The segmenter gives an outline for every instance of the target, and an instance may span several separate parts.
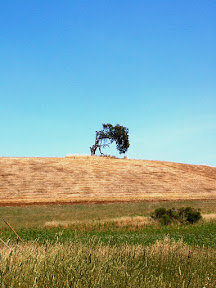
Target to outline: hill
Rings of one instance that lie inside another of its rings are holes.
[[[91,202],[132,201],[150,200],[155,201],[189,199],[216,199],[216,167],[201,166],[158,161],[135,160],[123,159],[116,159],[104,157],[78,156],[67,158],[0,158],[0,205],[12,205],[42,203],[68,203]]]

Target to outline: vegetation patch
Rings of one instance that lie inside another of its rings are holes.
[[[95,205],[16,207],[0,207],[0,214],[11,224],[23,241],[17,244],[17,238],[13,231],[2,221],[0,228],[0,237],[6,244],[0,241],[0,287],[150,287],[211,287],[216,287],[215,273],[216,269],[216,222],[214,218],[215,212],[215,203],[211,201],[205,202],[201,201],[191,202],[174,202],[154,203],[148,202],[104,204]],[[150,217],[151,211],[157,211],[157,215],[163,214],[161,208],[173,214],[179,211],[183,214],[186,220],[179,226],[180,220],[173,221],[173,225],[162,225]],[[201,207],[205,214],[202,221],[189,225],[190,221],[186,218],[188,211],[199,212],[198,207]],[[193,209],[182,209],[183,204],[186,207],[191,205]]]
[[[133,245],[126,243],[119,245],[112,245],[100,243],[95,244],[94,238],[92,238],[86,243],[65,243],[64,245],[60,243],[51,244],[48,242],[42,245],[35,243],[31,243],[17,246],[11,251],[0,249],[0,287],[92,287],[165,287],[216,287],[215,271],[216,267],[216,255],[215,250],[208,248],[200,248],[190,247],[181,240],[175,241],[171,238],[166,236],[160,240],[156,241],[154,245],[147,246],[139,244]]]
[[[187,223],[192,224],[197,222],[202,218],[201,214],[200,209],[196,209],[191,207],[183,207],[176,209],[175,208],[167,209],[163,207],[161,208],[157,208],[151,215],[152,218],[158,220],[161,224],[166,225],[170,224],[174,222],[179,222],[177,223],[185,224]]]

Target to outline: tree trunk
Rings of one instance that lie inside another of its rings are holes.
[[[98,146],[94,145],[91,147],[90,146],[91,156],[94,155],[95,155],[97,147]]]
[[[96,130],[96,136],[95,143],[91,148],[90,146],[91,155],[95,155],[96,151],[99,146],[99,139],[97,139],[98,133]]]

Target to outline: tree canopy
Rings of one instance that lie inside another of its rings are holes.
[[[108,146],[114,142],[116,142],[116,148],[119,152],[120,154],[125,153],[128,149],[130,145],[129,142],[129,137],[128,132],[129,134],[129,129],[125,127],[118,124],[115,126],[111,125],[113,124],[106,123],[108,124],[102,124],[103,128],[102,130],[96,132],[95,144],[91,147],[90,146],[91,155],[95,155],[97,148],[98,148],[102,156],[103,154],[100,148],[104,148]]]

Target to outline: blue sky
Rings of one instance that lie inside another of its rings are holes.
[[[90,154],[89,147],[94,143],[95,131],[102,129],[102,123],[120,124],[129,128],[130,146],[127,154],[128,158],[169,161],[216,166],[216,80],[216,2],[205,0],[135,1],[119,0],[101,1],[31,0],[10,1],[2,0],[0,6],[0,156],[21,156],[62,157],[68,154]],[[114,145],[106,153],[118,155]]]

